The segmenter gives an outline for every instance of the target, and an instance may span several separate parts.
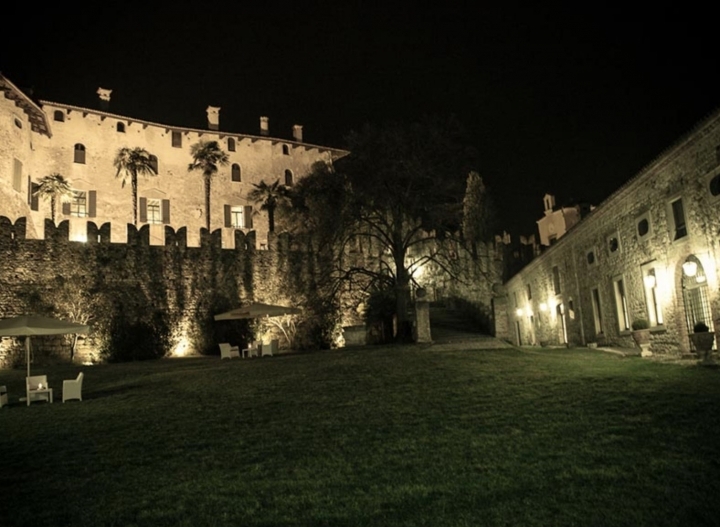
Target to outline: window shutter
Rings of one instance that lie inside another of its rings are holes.
[[[166,199],[163,199],[161,203],[162,209],[162,219],[164,224],[169,224],[170,222],[170,200]]]
[[[229,205],[224,205],[224,226],[226,227],[230,227],[232,226],[231,217],[231,206]]]
[[[92,218],[96,217],[96,191],[92,190],[88,192],[88,216]]]
[[[31,178],[32,177],[28,176],[27,181],[27,193],[28,191],[27,200],[28,205],[30,205],[32,210],[32,185]]]
[[[252,206],[245,206],[244,209],[243,215],[243,219],[244,227],[248,229],[253,228],[252,216],[253,212]]]
[[[70,215],[71,211],[71,204],[68,202],[63,202],[62,205],[62,214],[68,216]]]
[[[147,222],[147,198],[143,197],[139,197],[139,220],[142,224]]]

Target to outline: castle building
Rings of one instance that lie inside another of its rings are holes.
[[[720,112],[716,112],[668,149],[570,229],[565,223],[555,224],[558,214],[549,195],[545,196],[546,216],[539,221],[541,244],[550,246],[505,283],[507,327],[505,338],[519,345],[585,345],[634,347],[632,336],[633,322],[643,319],[649,323],[652,338],[651,349],[654,354],[685,355],[694,351],[690,335],[699,321],[712,330],[720,328],[720,141]]]
[[[0,215],[14,221],[18,218],[26,218],[26,238],[43,239],[45,218],[50,218],[50,202],[37,197],[38,183],[43,176],[59,173],[72,185],[72,196],[57,206],[56,224],[68,220],[71,241],[86,241],[88,220],[98,225],[111,224],[111,242],[122,243],[127,240],[127,224],[133,223],[133,205],[130,185],[122,185],[113,162],[118,150],[124,147],[142,147],[150,153],[155,175],[138,178],[138,228],[149,224],[151,245],[164,245],[165,226],[187,229],[187,246],[197,246],[205,223],[203,174],[188,171],[191,145],[203,140],[215,140],[229,156],[229,165],[220,168],[211,185],[211,231],[222,230],[223,247],[233,248],[235,230],[255,230],[258,249],[266,245],[269,219],[246,196],[262,180],[269,184],[275,181],[290,187],[310,171],[313,164],[319,161],[329,164],[348,153],[343,150],[314,145],[303,141],[302,125],[294,125],[292,141],[270,137],[268,117],[261,117],[259,134],[251,135],[222,131],[219,124],[220,107],[207,107],[208,129],[197,129],[165,125],[110,113],[111,90],[98,88],[100,110],[47,101],[35,102],[0,73]]]

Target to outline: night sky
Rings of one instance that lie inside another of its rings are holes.
[[[290,139],[292,123],[303,124],[305,142],[343,148],[345,133],[368,122],[411,120],[422,115],[455,114],[466,127],[480,159],[478,168],[500,208],[500,224],[513,233],[532,233],[542,213],[542,194],[555,193],[560,204],[575,200],[597,204],[720,105],[719,75],[715,17],[689,3],[674,11],[662,11],[658,4],[632,15],[629,4],[615,10],[593,3],[567,9],[492,7],[481,6],[420,8],[418,3],[398,7],[360,8],[361,3],[339,2],[320,8],[309,2],[257,2],[267,7],[250,7],[251,2],[173,3],[161,9],[146,1],[153,11],[109,7],[104,3],[87,4],[86,12],[66,4],[19,13],[19,3],[4,8],[10,19],[23,20],[21,38],[4,30],[0,52],[0,71],[25,91],[31,88],[35,98],[97,108],[97,86],[113,89],[110,112],[166,124],[204,128],[206,105],[221,106],[220,129],[241,133],[258,134],[260,115],[270,116],[270,135]]]

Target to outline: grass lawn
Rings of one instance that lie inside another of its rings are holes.
[[[409,346],[336,351],[248,360],[199,358],[88,367],[36,367],[33,373],[46,373],[57,398],[55,404],[35,403],[30,408],[16,401],[24,390],[24,370],[0,370],[0,384],[9,385],[12,406],[0,409],[0,527],[39,526],[423,526],[720,526],[720,370],[658,363],[583,350],[475,350],[438,352]],[[61,403],[61,379],[75,377],[79,369],[85,370],[84,401]]]

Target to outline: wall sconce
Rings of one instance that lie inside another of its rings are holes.
[[[544,302],[539,305],[540,310],[544,312],[545,311],[546,311],[548,307],[546,303]]]
[[[524,312],[521,308],[517,308],[516,311],[516,316],[521,318]]]
[[[656,283],[656,278],[654,274],[648,274],[644,276],[643,280],[646,287],[651,289],[655,287]]]
[[[688,277],[693,277],[696,275],[697,271],[697,263],[693,261],[687,261],[682,265],[683,271],[683,273]]]
[[[533,313],[531,307],[528,305],[526,308],[526,314],[528,317],[532,317],[533,315]]]

